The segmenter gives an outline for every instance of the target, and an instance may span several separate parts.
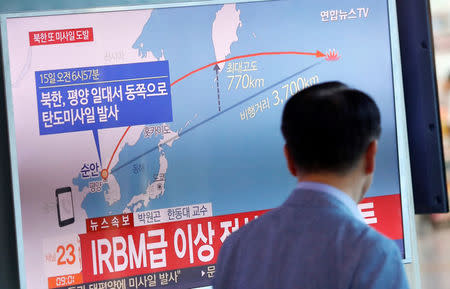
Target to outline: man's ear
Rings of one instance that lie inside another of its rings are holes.
[[[375,161],[377,150],[378,143],[377,140],[375,140],[371,142],[368,147],[365,154],[365,173],[367,174],[371,174],[374,172],[375,168]]]
[[[291,153],[288,148],[286,144],[284,146],[284,153],[287,163],[287,165],[288,169],[293,176],[297,177],[297,171],[294,160]]]

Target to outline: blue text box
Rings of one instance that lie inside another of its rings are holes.
[[[169,122],[173,121],[171,99],[168,61],[151,62],[91,67],[45,71],[39,71],[35,73],[38,105],[39,127],[41,135],[127,126],[156,123]]]

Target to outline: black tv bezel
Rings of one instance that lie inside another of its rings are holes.
[[[445,213],[449,212],[445,166],[443,151],[438,94],[435,67],[433,35],[432,31],[431,14],[429,0],[397,0],[397,15],[400,44],[405,104],[408,133],[408,138],[415,214]]]

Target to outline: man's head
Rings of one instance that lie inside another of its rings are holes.
[[[313,174],[332,174],[342,176],[346,175],[358,169],[362,169],[361,176],[368,176],[364,183],[370,182],[363,189],[367,190],[370,183],[374,168],[375,157],[377,142],[381,132],[380,121],[380,114],[377,106],[373,100],[363,92],[353,89],[339,82],[329,82],[310,87],[295,94],[287,103],[283,112],[281,129],[285,139],[287,156],[291,160],[290,171],[297,176]]]

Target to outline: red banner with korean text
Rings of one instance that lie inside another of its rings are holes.
[[[268,211],[268,210],[188,220],[170,223],[157,224],[153,225],[96,232],[91,232],[80,235],[83,275],[83,282],[91,282],[162,271],[215,264],[221,246],[226,237],[247,223]]]
[[[89,234],[89,232],[95,232],[99,231],[119,229],[120,228],[133,227],[134,221],[132,212],[127,214],[117,215],[86,219],[86,230]]]
[[[50,45],[59,44],[73,43],[84,42],[90,42],[94,41],[93,27],[87,27],[85,28],[62,29],[58,30],[36,31],[29,32],[29,38],[30,46]]]
[[[257,211],[227,215],[140,226],[133,226],[133,214],[129,214],[91,219],[86,220],[87,233],[80,235],[83,282],[92,282],[165,271],[209,265],[216,263],[220,248],[226,237],[247,223],[268,211],[268,210]],[[366,198],[358,205],[366,223],[393,240],[402,240],[403,235],[400,194]],[[107,223],[110,227],[100,228]]]

